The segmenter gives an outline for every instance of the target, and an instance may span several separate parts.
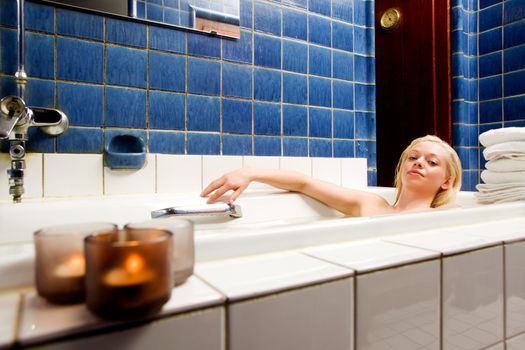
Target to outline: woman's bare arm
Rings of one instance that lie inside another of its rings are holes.
[[[345,188],[324,181],[313,179],[297,172],[281,170],[276,170],[254,169],[247,168],[237,170],[224,175],[218,179],[211,182],[203,191],[201,195],[206,196],[213,192],[208,201],[209,204],[215,201],[229,190],[233,190],[234,192],[229,199],[229,203],[235,201],[238,197],[248,186],[253,181],[264,183],[278,188],[302,193],[320,201],[329,206],[347,215],[354,216],[365,216],[378,214],[383,210],[389,206],[386,200],[377,195],[363,191]]]

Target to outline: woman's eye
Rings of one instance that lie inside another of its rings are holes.
[[[409,160],[414,161],[412,160],[416,160],[416,157],[412,156],[409,156],[408,159]]]
[[[437,162],[433,161],[429,161],[430,165],[435,166],[439,165],[438,164]]]

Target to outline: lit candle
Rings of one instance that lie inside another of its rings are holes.
[[[152,280],[154,275],[152,271],[144,266],[145,265],[144,260],[139,254],[132,253],[124,260],[123,267],[118,267],[108,271],[104,278],[104,282],[107,286],[116,287],[126,287],[135,286],[146,283]]]
[[[85,274],[85,260],[82,254],[73,254],[66,259],[62,264],[57,265],[54,271],[54,276],[61,278],[83,278]]]

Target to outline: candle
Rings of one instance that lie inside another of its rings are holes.
[[[116,232],[103,233],[88,236],[85,241],[86,267],[86,302],[89,310],[104,319],[128,319],[147,316],[157,313],[165,302],[169,300],[173,283],[171,259],[172,253],[172,236],[170,232],[158,229],[129,229]]]
[[[68,257],[64,263],[57,265],[54,271],[54,275],[58,278],[83,278],[85,274],[85,260],[82,254],[74,254]]]

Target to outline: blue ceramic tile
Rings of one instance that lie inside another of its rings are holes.
[[[157,91],[149,91],[148,114],[148,127],[154,129],[184,130],[185,124],[185,95],[183,94]]]
[[[466,57],[461,53],[453,53],[451,57],[451,63],[452,77],[462,76],[466,74],[464,73],[467,69],[466,64]]]
[[[463,24],[464,15],[463,11],[464,10],[459,7],[455,7],[451,9],[450,15],[450,19],[451,23],[450,26],[451,30],[463,30],[464,27]],[[467,20],[466,17],[465,20]]]
[[[471,12],[467,14],[468,20],[468,27],[466,28],[468,33],[477,33],[478,23],[478,12]]]
[[[188,60],[188,92],[201,94],[216,95],[220,95],[220,62],[200,59],[190,57]]]
[[[360,25],[370,27],[374,26],[374,1],[366,0],[354,0],[355,7],[354,12],[354,23]]]
[[[187,125],[188,130],[203,131],[220,131],[220,99],[218,98],[192,95],[188,95],[187,106],[188,106],[187,117],[188,120]]]
[[[451,40],[451,52],[454,53],[464,53],[465,51],[463,43],[461,39],[462,39],[462,31],[460,30],[455,30],[450,33]]]
[[[17,52],[17,41],[16,30],[0,28],[0,41],[1,45],[0,56],[0,71],[7,74],[14,74],[17,70],[17,58],[16,54],[12,54]]]
[[[349,82],[337,81],[333,80],[333,104],[334,108],[350,109],[350,110],[354,108],[354,84]]]
[[[525,106],[525,96],[518,96],[520,97],[504,98],[504,109],[505,121],[516,120],[520,119],[525,120],[525,114],[524,116]]]
[[[455,150],[460,160],[463,170],[465,170],[469,168],[468,166],[469,164],[469,155],[468,148],[464,147],[457,147]]]
[[[490,54],[486,55],[479,58],[479,76],[484,77],[488,76],[502,73],[502,52],[497,52]]]
[[[352,6],[353,2],[352,1],[344,0],[332,0],[332,17],[343,20],[344,21],[351,22],[353,21],[352,14],[353,11]],[[320,0],[316,0],[321,2],[323,2]]]
[[[467,123],[468,115],[467,117],[466,105],[467,105],[465,101],[461,100],[459,101],[453,101],[452,106],[452,121],[455,123]]]
[[[335,78],[347,80],[354,80],[354,55],[349,53],[337,51],[332,51],[333,69],[333,77]]]
[[[286,40],[283,40],[283,69],[285,70],[297,72],[302,73],[306,73],[307,69],[308,46],[305,44],[295,42]]]
[[[163,14],[162,7],[154,4],[147,3],[146,6],[146,15],[147,19],[154,21],[161,22],[163,22]]]
[[[473,79],[467,79],[468,92],[467,99],[469,101],[477,101],[478,99],[478,84],[477,80]]]
[[[247,28],[251,29],[252,27],[253,18],[252,7],[252,0],[241,0],[240,3],[240,23],[241,27]]]
[[[49,153],[53,153],[56,151],[55,146],[56,137],[53,137],[46,134],[39,128],[29,128],[28,133],[28,140],[26,143],[27,148],[26,149],[27,152]]]
[[[146,18],[145,13],[145,3],[142,1],[137,1],[137,18],[145,19]]]
[[[70,127],[68,130],[57,138],[57,152],[62,153],[101,153],[103,149],[103,133],[101,128],[80,128]]]
[[[222,65],[222,96],[229,96],[251,98],[252,96],[252,70],[251,66],[240,65],[223,62]]]
[[[57,61],[58,67],[57,78],[63,80],[81,81],[86,82],[99,83],[103,82],[104,44],[102,44],[72,39],[60,38],[58,38]]]
[[[310,42],[330,47],[331,45],[331,38],[332,34],[331,21],[325,18],[313,15],[308,16],[309,27],[308,25],[309,40]],[[334,25],[337,22],[333,22]]]
[[[472,169],[479,169],[479,149],[477,148],[469,148],[469,168]]]
[[[62,110],[68,117],[71,125],[90,126],[98,126],[102,125],[103,108],[103,97],[104,91],[103,86],[97,86],[80,84],[58,83],[57,84],[58,109]]]
[[[479,104],[478,101],[475,101],[470,103],[466,101],[468,118],[468,123],[473,124],[477,124],[478,122],[478,113],[479,107],[478,109]]]
[[[479,114],[480,112],[479,118],[480,123],[485,123],[502,122],[502,102],[501,98],[496,100],[488,101],[484,102],[480,102],[479,107]]]
[[[308,10],[312,12],[318,13],[327,16],[331,17],[331,6],[327,5],[326,1],[320,0],[309,0],[308,3]]]
[[[17,95],[17,87],[15,79],[13,76],[0,76],[0,96],[5,97],[3,96],[12,95]]]
[[[152,49],[174,52],[179,53],[186,53],[186,32],[182,31],[175,30],[171,28],[167,28],[155,26],[149,26],[149,47]]]
[[[29,79],[26,86],[25,97],[25,101],[27,105],[32,106],[37,106],[54,108],[55,96],[55,82],[48,80],[33,79]]]
[[[58,7],[57,26],[57,34],[102,41],[104,40],[104,18],[101,16],[80,12],[59,8]]]
[[[374,29],[370,28],[364,28],[356,26],[354,28],[354,52],[358,53],[370,55],[374,54],[375,42],[374,33]],[[349,45],[346,47],[350,47],[350,43],[341,45]],[[334,40],[334,47],[336,45]]]
[[[375,141],[371,141],[357,140],[356,143],[356,157],[361,158],[367,158],[367,164],[368,168],[372,167],[376,167],[376,143]]]
[[[376,96],[375,85],[355,84],[354,89],[355,87],[355,109],[362,111],[374,111],[375,109]]]
[[[281,108],[279,104],[256,102],[254,104],[254,134],[261,135],[280,135],[281,131]]]
[[[217,134],[204,134],[188,133],[188,146],[187,152],[188,154],[205,155],[216,155],[220,154],[220,136]]]
[[[222,101],[222,131],[231,133],[252,134],[252,101],[233,100],[224,98]]]
[[[332,24],[332,47],[347,51],[353,51],[354,46],[353,45],[354,30],[354,26],[347,24],[333,21]]]
[[[505,50],[504,63],[504,72],[508,72],[525,68],[525,45],[520,46],[508,49]]]
[[[264,69],[254,69],[254,100],[277,101],[281,101],[281,75],[280,71],[275,71]]]
[[[331,105],[331,79],[320,78],[311,76],[309,78],[309,103],[310,105],[330,107]]]
[[[282,3],[285,4],[289,4],[306,9],[307,7],[307,0],[282,0]]]
[[[180,25],[180,12],[177,10],[165,7],[164,10],[164,22],[169,24]]]
[[[0,1],[0,24],[2,24],[10,26],[16,26],[17,24],[16,17],[17,19],[17,8],[16,1],[8,0],[4,0]]]
[[[252,136],[224,135],[222,137],[222,155],[252,155]]]
[[[452,131],[453,139],[453,145],[454,147],[459,146],[468,146],[468,141],[469,137],[467,125],[463,124],[453,124],[453,133]]]
[[[507,48],[520,45],[525,43],[525,21],[521,21],[519,22],[507,25],[504,28],[504,47]]]
[[[188,54],[198,56],[216,58],[221,58],[221,39],[215,36],[211,36],[203,35],[199,33],[188,33]]]
[[[146,128],[146,91],[127,88],[119,88],[106,86],[105,103],[105,125],[108,126],[132,128]]]
[[[283,156],[302,157],[308,157],[308,140],[305,138],[297,138],[283,137]]]
[[[466,81],[467,80],[462,77],[456,77],[452,79],[452,90],[454,98],[459,99],[465,99],[467,95],[467,85]]]
[[[254,136],[254,156],[281,156],[281,141],[280,137]]]
[[[307,84],[307,77],[306,75],[287,73],[283,73],[283,102],[293,103],[298,104],[306,104],[308,99]]]
[[[108,42],[139,47],[146,47],[147,27],[145,24],[127,21],[111,18],[106,18],[106,41]]]
[[[479,55],[482,55],[488,53],[497,51],[502,49],[502,32],[501,28],[497,28],[480,34],[479,37]]]
[[[254,65],[259,66],[281,69],[281,40],[273,37],[256,34],[254,36]]]
[[[483,32],[501,26],[503,18],[503,14],[502,3],[482,10],[479,13],[479,32]]]
[[[149,131],[149,152],[152,153],[175,154],[184,154],[184,148],[185,142],[184,133],[180,132],[169,132]]]
[[[186,58],[183,56],[149,51],[149,87],[155,89],[179,91],[185,91]]]
[[[368,183],[366,184],[369,186],[377,186],[377,170],[375,169],[368,169],[367,174],[367,179]]]
[[[480,10],[487,7],[491,6],[500,2],[502,1],[500,0],[479,0],[479,8]]]
[[[376,114],[368,112],[355,112],[355,137],[362,139],[376,139]]]
[[[110,84],[145,88],[147,84],[147,51],[139,50],[117,46],[107,45],[106,50],[106,82]]]
[[[223,45],[223,59],[231,61],[247,63],[252,63],[252,36],[251,32],[247,31],[241,30],[241,35],[240,39],[236,40],[231,40],[225,39],[222,41]]]
[[[508,24],[525,18],[525,2],[522,0],[506,0],[504,4],[504,24]]]
[[[283,36],[304,40],[307,40],[307,14],[304,12],[292,10],[293,9],[283,8]]]
[[[186,11],[180,11],[179,16],[180,14],[180,25],[186,27],[190,27],[192,24],[191,13]]]
[[[468,72],[466,75],[466,77],[471,78],[478,78],[478,62],[479,62],[477,57],[467,57]]]
[[[370,83],[375,81],[375,58],[373,57],[354,55],[355,65],[355,80],[358,82],[366,82]]]
[[[354,152],[355,142],[352,140],[334,140],[334,157],[341,158],[353,158],[354,156]]]
[[[281,11],[280,7],[275,5],[261,2],[255,0],[254,5],[254,30],[259,31],[270,33],[279,36],[281,35]]]
[[[474,56],[478,55],[478,35],[476,34],[467,34],[468,46],[468,55],[473,56]],[[498,29],[501,30],[501,29],[502,28]],[[479,53],[480,55],[481,53],[481,52]]]
[[[353,139],[355,138],[354,131],[354,112],[337,110],[333,110],[333,122],[334,138],[338,138]]]
[[[309,48],[309,73],[311,74],[329,77],[331,76],[332,67],[331,66],[331,51],[332,50],[316,46],[310,45]]]
[[[289,136],[307,136],[307,128],[308,116],[306,107],[291,105],[283,104],[283,134]]]
[[[25,25],[26,29],[30,29],[39,31],[43,32],[54,33],[54,8],[43,4],[35,3],[27,1],[25,4]],[[2,23],[1,19],[2,15],[0,15],[0,23]],[[3,9],[0,12],[1,13]]]
[[[525,94],[525,70],[516,72],[510,73],[505,74],[504,79],[504,91],[505,97],[516,95]]]
[[[505,123],[506,127],[525,127],[525,119],[521,119],[523,120],[514,121],[510,121]]]
[[[314,139],[310,139],[309,142],[309,153],[310,157],[332,157],[332,141],[330,140]]]
[[[490,100],[496,98],[501,97],[501,76],[494,76],[494,77],[479,79],[479,96],[480,100]]]
[[[332,138],[332,111],[329,109],[313,108],[309,108],[309,136],[311,137]]]
[[[44,78],[54,78],[54,36],[27,32],[25,36],[26,38],[25,47],[26,71],[29,76]]]

